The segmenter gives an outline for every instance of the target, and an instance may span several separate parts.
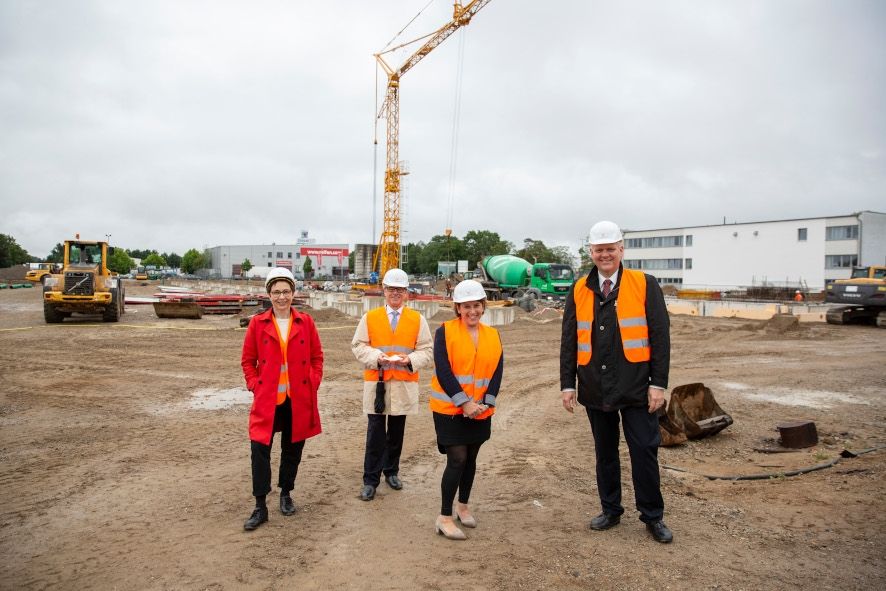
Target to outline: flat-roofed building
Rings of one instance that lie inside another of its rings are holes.
[[[830,281],[849,277],[852,267],[886,263],[886,213],[863,211],[842,216],[794,219],[646,230],[624,230],[625,240],[624,267],[641,270],[656,277],[661,284],[673,284],[682,288],[736,289],[766,285],[821,290]]]

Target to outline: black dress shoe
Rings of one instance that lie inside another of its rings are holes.
[[[655,541],[662,543],[670,543],[673,539],[673,535],[670,529],[661,520],[653,523],[647,523],[646,526]]]
[[[370,501],[374,498],[376,489],[374,486],[368,485],[364,485],[360,493],[361,500],[366,501]]]
[[[268,521],[268,511],[267,507],[256,507],[248,520],[244,524],[244,529],[248,531],[254,530],[264,523]]]
[[[591,530],[600,531],[607,530],[619,524],[620,522],[620,515],[612,515],[604,512],[592,519],[589,526]]]
[[[385,480],[388,485],[391,488],[395,490],[401,490],[403,487],[402,481],[399,479],[398,475],[394,474],[395,475],[386,476]]]
[[[296,512],[296,508],[292,499],[290,495],[288,494],[285,495],[281,494],[280,499],[280,509],[282,514],[286,516],[290,516]]]

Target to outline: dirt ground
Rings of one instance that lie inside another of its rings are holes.
[[[200,321],[158,320],[148,306],[129,306],[120,324],[102,324],[88,318],[47,326],[43,321],[39,290],[0,290],[0,589],[416,589],[420,590],[609,589],[886,589],[886,448],[802,476],[784,477],[781,472],[828,462],[845,449],[856,451],[886,444],[886,329],[805,325],[789,330],[741,320],[674,317],[671,386],[703,381],[736,422],[717,436],[659,452],[662,470],[667,523],[676,534],[673,545],[655,544],[637,519],[624,444],[622,448],[625,515],[620,526],[604,533],[587,530],[588,520],[599,512],[590,429],[584,413],[568,414],[560,406],[558,390],[559,322],[545,313],[535,317],[520,313],[515,324],[501,328],[505,353],[505,377],[491,439],[481,450],[472,504],[479,523],[466,542],[452,542],[434,534],[444,457],[437,453],[430,411],[409,419],[401,468],[404,490],[395,492],[382,483],[374,502],[359,501],[365,428],[360,399],[360,372],[348,347],[357,321],[330,310],[316,311],[326,359],[320,402],[324,434],[308,441],[294,492],[298,513],[284,518],[272,503],[271,521],[252,533],[241,528],[251,509],[246,393],[238,362],[244,332],[235,317],[205,317]],[[765,454],[753,449],[775,444],[777,422],[800,417],[816,421],[820,445],[793,453]],[[699,474],[739,475],[771,472],[771,480],[709,480]],[[156,288],[132,284],[127,293],[146,296]],[[422,377],[425,402],[430,374]]]

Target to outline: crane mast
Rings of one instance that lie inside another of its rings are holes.
[[[401,77],[462,26],[469,24],[471,18],[492,0],[473,0],[464,6],[458,2],[454,2],[453,19],[430,35],[426,42],[416,51],[397,69],[393,69],[382,57],[385,52],[375,54],[376,59],[388,77],[385,99],[378,116],[386,119],[386,166],[384,180],[384,212],[383,230],[373,267],[379,269],[381,278],[390,269],[400,266],[400,178],[402,174],[399,158],[399,87]]]

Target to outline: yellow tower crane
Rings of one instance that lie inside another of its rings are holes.
[[[383,230],[373,266],[380,271],[380,279],[388,269],[400,267],[400,182],[401,172],[399,158],[399,86],[401,77],[459,28],[468,24],[473,16],[492,0],[474,0],[464,5],[455,1],[452,20],[430,35],[425,43],[416,51],[397,69],[393,69],[383,58],[384,54],[403,47],[403,44],[374,55],[388,77],[388,81],[385,100],[377,117],[386,119],[386,158]]]

